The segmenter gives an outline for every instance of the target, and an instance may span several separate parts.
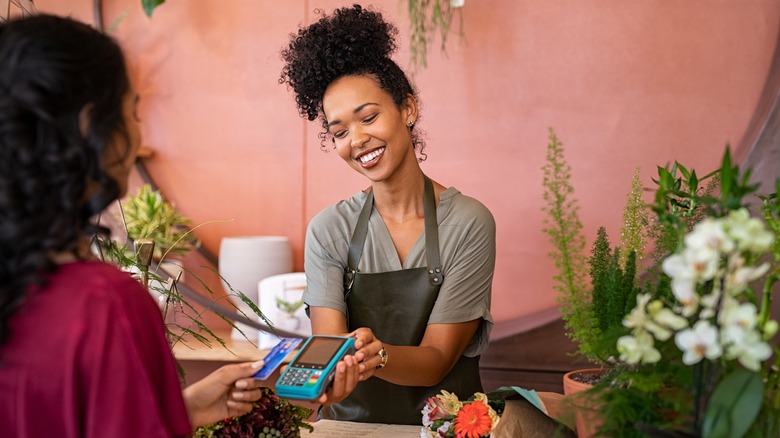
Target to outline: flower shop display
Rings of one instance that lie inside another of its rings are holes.
[[[540,393],[514,386],[498,388],[488,393],[476,393],[464,400],[459,399],[458,395],[444,390],[427,400],[421,412],[422,427],[420,433],[421,438],[445,437],[472,438],[486,437],[499,438],[529,436],[555,436],[561,438],[567,438],[575,436],[569,425],[548,415],[544,394],[549,394],[546,398],[556,408],[558,398],[551,393]]]
[[[777,201],[778,181],[773,193],[760,196],[757,185],[750,183],[750,172],[732,164],[728,147],[720,168],[703,176],[677,162],[668,167],[659,167],[653,202],[648,209],[642,200],[636,173],[626,207],[620,245],[612,248],[603,229],[599,230],[589,258],[584,255],[584,239],[577,213],[578,207],[560,142],[551,129],[544,183],[547,218],[545,226],[555,250],[552,255],[559,273],[555,279],[568,335],[577,343],[580,353],[604,370],[602,378],[583,394],[590,405],[598,407],[598,436],[709,437],[780,437],[780,365],[775,337],[779,324],[771,318],[772,292],[780,274],[780,208]]]
[[[270,388],[263,388],[263,396],[256,403],[254,409],[248,413],[241,416],[225,419],[210,425],[199,427],[193,435],[194,438],[301,438],[301,430],[305,429],[311,432],[314,427],[305,421],[311,416],[312,410],[304,407],[293,405],[286,400],[277,396]]]
[[[421,437],[452,437],[473,438],[488,437],[494,431],[500,420],[500,416],[503,411],[504,404],[503,400],[490,399],[486,393],[476,393],[468,399],[463,401],[459,400],[457,395],[444,390],[439,394],[428,399],[422,411],[422,424]]]
[[[732,164],[728,149],[720,168],[703,178],[716,182],[714,190],[702,190],[696,172],[677,163],[670,169],[660,168],[654,207],[657,223],[676,244],[674,251],[661,261],[655,287],[647,288],[637,295],[635,304],[622,321],[626,333],[616,341],[618,356],[611,379],[596,386],[592,391],[606,407],[601,433],[609,437],[619,431],[624,436],[639,436],[750,437],[780,437],[780,374],[775,337],[779,325],[771,316],[773,287],[780,276],[780,206],[777,201],[777,183],[774,194],[755,196],[758,186],[749,183],[750,169],[742,172]],[[623,431],[632,429],[629,425],[636,425],[636,435],[626,435]]]

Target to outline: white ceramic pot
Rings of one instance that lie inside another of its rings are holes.
[[[223,278],[233,289],[241,292],[249,298],[253,303],[258,304],[258,282],[264,278],[279,274],[291,272],[293,263],[291,246],[289,238],[281,236],[238,236],[236,237],[225,237],[221,239],[218,262],[218,271]],[[251,308],[237,297],[223,281],[223,287],[234,303],[240,309],[251,319],[255,319],[255,315]],[[233,339],[244,339],[244,335],[254,342],[258,337],[258,331],[242,324],[237,324],[244,334],[234,329],[232,335]]]

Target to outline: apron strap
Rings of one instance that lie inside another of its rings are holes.
[[[425,181],[423,202],[425,222],[426,246],[426,259],[428,267],[428,273],[431,284],[437,286],[442,284],[443,275],[440,258],[437,215],[435,201],[435,196],[432,182],[428,177],[424,175]]]
[[[423,202],[425,221],[426,249],[426,258],[431,285],[441,285],[443,280],[443,274],[440,259],[437,217],[435,203],[435,196],[432,181],[424,174],[424,191]],[[355,275],[358,271],[357,266],[361,257],[368,228],[369,218],[373,209],[373,190],[370,190],[364,203],[351,239],[348,254],[347,265],[344,276],[345,298],[350,293]]]

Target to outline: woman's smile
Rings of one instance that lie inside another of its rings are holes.
[[[357,159],[361,165],[365,168],[369,168],[374,166],[379,161],[383,154],[386,148],[384,146],[379,148],[363,153],[357,156]]]

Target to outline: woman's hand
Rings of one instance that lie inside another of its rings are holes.
[[[325,406],[338,402],[349,396],[359,382],[359,372],[357,359],[352,355],[347,355],[342,360],[337,363],[333,381],[329,388],[317,401],[321,404]]]
[[[377,368],[383,361],[379,353],[383,346],[382,342],[376,338],[370,328],[362,327],[345,336],[356,338],[355,345],[356,350],[355,357],[359,364],[359,381],[363,381],[374,375]]]
[[[318,402],[326,406],[340,401],[349,396],[359,382],[367,379],[372,376],[381,362],[381,358],[378,353],[383,344],[377,339],[369,328],[360,328],[350,333],[342,336],[355,337],[355,354],[346,356],[337,365],[333,383],[327,392],[319,398]]]
[[[183,396],[191,424],[193,428],[213,423],[223,419],[244,414],[250,412],[255,401],[259,400],[262,395],[261,388],[262,381],[251,378],[263,365],[263,360],[252,363],[232,364],[221,367],[197,382],[194,383],[183,390]]]

